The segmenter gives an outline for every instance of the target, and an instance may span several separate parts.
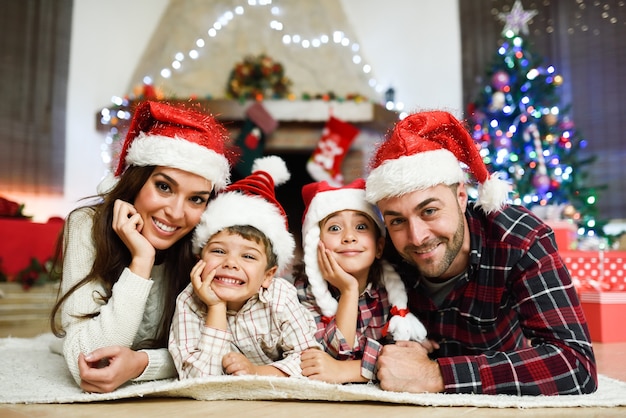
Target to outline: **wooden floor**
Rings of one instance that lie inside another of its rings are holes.
[[[284,417],[301,418],[330,416],[339,418],[392,417],[416,416],[420,414],[429,418],[448,417],[511,417],[515,416],[542,417],[626,417],[626,407],[613,408],[543,408],[519,410],[510,408],[500,409],[469,407],[431,407],[411,406],[374,402],[370,403],[362,402],[357,403],[282,401],[200,401],[185,399],[155,398],[144,399],[136,399],[78,404],[42,404],[26,405],[0,404],[0,418],[47,417],[134,417],[168,418],[179,417],[243,417],[252,416],[256,418],[272,417],[277,418]],[[624,343],[594,343],[594,349],[598,363],[599,373],[626,382],[626,342]],[[48,331],[46,321],[40,317],[35,320],[31,313],[18,321],[8,321],[0,319],[0,339],[10,336],[29,338]],[[0,369],[0,380],[3,373]]]

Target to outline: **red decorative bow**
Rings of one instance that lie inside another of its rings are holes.
[[[390,315],[393,316],[399,316],[404,317],[409,313],[409,309],[400,309],[396,306],[394,304],[390,310]],[[383,327],[381,331],[383,337],[387,336],[388,332],[389,325],[390,321],[387,321],[387,322]]]
[[[393,316],[398,316],[405,317],[409,312],[409,310],[407,309],[400,309],[396,306],[392,306],[390,313]]]

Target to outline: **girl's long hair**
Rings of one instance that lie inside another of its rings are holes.
[[[112,227],[114,202],[118,199],[132,203],[154,170],[155,166],[136,167],[131,165],[123,174],[117,184],[110,192],[100,196],[102,201],[87,206],[92,212],[93,223],[92,234],[96,254],[90,273],[74,285],[64,294],[60,294],[51,312],[50,323],[52,332],[58,337],[65,336],[65,331],[57,318],[63,304],[70,295],[85,284],[98,281],[103,285],[106,293],[100,296],[105,303],[110,299],[113,285],[116,283],[125,267],[129,266],[131,261],[131,253]],[[162,314],[155,339],[141,342],[136,348],[159,348],[166,347],[177,295],[181,292],[188,282],[189,273],[195,263],[191,241],[193,230],[167,250],[157,251],[155,264],[163,264],[166,281],[164,294],[159,296],[163,298],[165,308]],[[58,270],[63,262],[63,239],[59,239],[54,265]],[[83,316],[86,318],[98,317],[98,311]]]

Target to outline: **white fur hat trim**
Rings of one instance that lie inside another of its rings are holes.
[[[126,165],[147,166],[151,165],[173,167],[199,175],[211,181],[215,190],[220,191],[228,184],[230,177],[230,168],[229,163],[225,156],[199,144],[178,137],[174,138],[156,135],[147,135],[142,132],[132,142],[129,148],[125,159]]]
[[[199,253],[210,238],[215,234],[227,227],[237,225],[250,225],[264,233],[271,242],[278,261],[278,275],[287,273],[292,261],[295,247],[295,241],[291,233],[286,228],[285,219],[278,208],[260,196],[247,195],[237,191],[220,193],[208,206],[202,217],[200,223],[196,228],[193,240],[194,252]]]
[[[370,173],[366,181],[366,199],[374,204],[385,198],[401,196],[419,190],[423,190],[439,184],[445,184],[449,185],[466,181],[467,177],[459,162],[452,152],[445,149],[438,149],[387,160]]]

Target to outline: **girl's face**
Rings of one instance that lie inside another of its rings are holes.
[[[211,237],[203,249],[201,255],[206,264],[202,274],[203,280],[213,270],[217,271],[211,283],[212,289],[220,299],[227,302],[228,309],[235,310],[241,309],[247,300],[259,292],[261,288],[266,288],[270,285],[277,266],[267,269],[268,263],[264,244],[256,241],[244,238],[238,234],[225,231],[220,231]]]
[[[365,282],[374,259],[381,256],[385,238],[380,237],[376,223],[367,215],[361,212],[352,210],[343,210],[330,215],[320,222],[320,239],[324,246],[332,252],[333,256],[341,268],[355,277],[360,282]]]
[[[134,206],[142,218],[144,223],[141,233],[157,250],[167,249],[191,231],[199,222],[202,214],[206,207],[212,188],[212,183],[203,177],[180,169],[157,166],[138,194],[134,202]]]

